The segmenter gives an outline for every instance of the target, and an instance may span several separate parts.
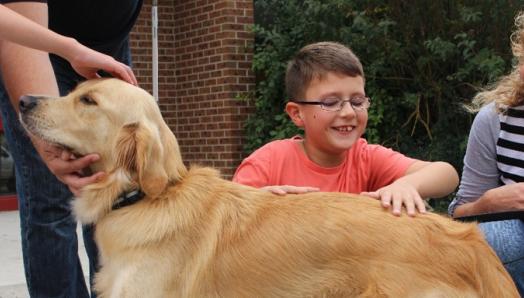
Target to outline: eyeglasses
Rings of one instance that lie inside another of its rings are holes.
[[[371,101],[369,97],[359,96],[344,100],[336,97],[323,99],[319,101],[313,101],[293,100],[290,101],[300,104],[315,105],[319,105],[323,110],[330,111],[334,112],[342,110],[343,107],[346,102],[350,104],[352,108],[356,111],[364,111],[368,109],[370,105],[370,101]]]

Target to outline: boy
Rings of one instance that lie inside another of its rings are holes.
[[[350,49],[340,44],[331,42],[320,42],[303,47],[288,64],[286,75],[286,91],[290,99],[285,108],[292,121],[305,132],[304,138],[296,137],[290,139],[273,141],[260,148],[243,161],[232,178],[236,182],[257,187],[262,187],[277,194],[296,193],[319,190],[324,191],[360,193],[381,200],[384,208],[391,208],[393,214],[400,215],[403,204],[409,216],[414,216],[417,210],[422,213],[426,212],[423,198],[445,196],[454,190],[458,183],[458,174],[450,164],[443,162],[427,162],[409,158],[397,152],[378,145],[370,145],[361,137],[364,132],[368,117],[367,110],[370,104],[369,98],[365,96],[363,68],[359,60]]]

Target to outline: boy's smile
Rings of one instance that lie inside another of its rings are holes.
[[[310,159],[321,166],[330,167],[336,166],[343,162],[346,152],[363,134],[367,123],[368,115],[366,109],[355,109],[349,102],[345,102],[340,111],[328,111],[317,105],[311,105],[289,102],[286,109],[295,124],[305,130],[304,150]],[[337,98],[345,100],[352,98],[365,96],[364,85],[364,79],[360,76],[353,77],[346,75],[332,72],[328,72],[322,77],[313,78],[305,92],[303,101],[324,101],[330,98]]]

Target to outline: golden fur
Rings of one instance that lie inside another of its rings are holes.
[[[189,170],[184,166],[175,137],[162,119],[160,112],[152,97],[143,90],[115,79],[104,79],[84,82],[68,96],[57,98],[39,98],[33,108],[24,110],[21,117],[25,127],[33,134],[82,154],[98,152],[102,159],[93,166],[94,171],[104,170],[108,175],[104,180],[86,187],[79,198],[74,200],[74,211],[83,223],[96,223],[96,240],[100,249],[101,269],[96,277],[95,288],[102,297],[519,297],[514,284],[495,254],[486,243],[474,224],[463,224],[435,214],[420,215],[415,218],[394,216],[382,208],[377,200],[350,194],[316,192],[300,195],[279,196],[221,179],[217,171],[203,167],[193,167]],[[110,209],[118,195],[139,186],[147,196],[137,203],[117,210]]]

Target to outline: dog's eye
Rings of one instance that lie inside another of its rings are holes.
[[[83,104],[90,105],[95,105],[97,104],[96,101],[94,101],[91,97],[87,96],[82,96],[81,98],[80,96],[80,100]]]

